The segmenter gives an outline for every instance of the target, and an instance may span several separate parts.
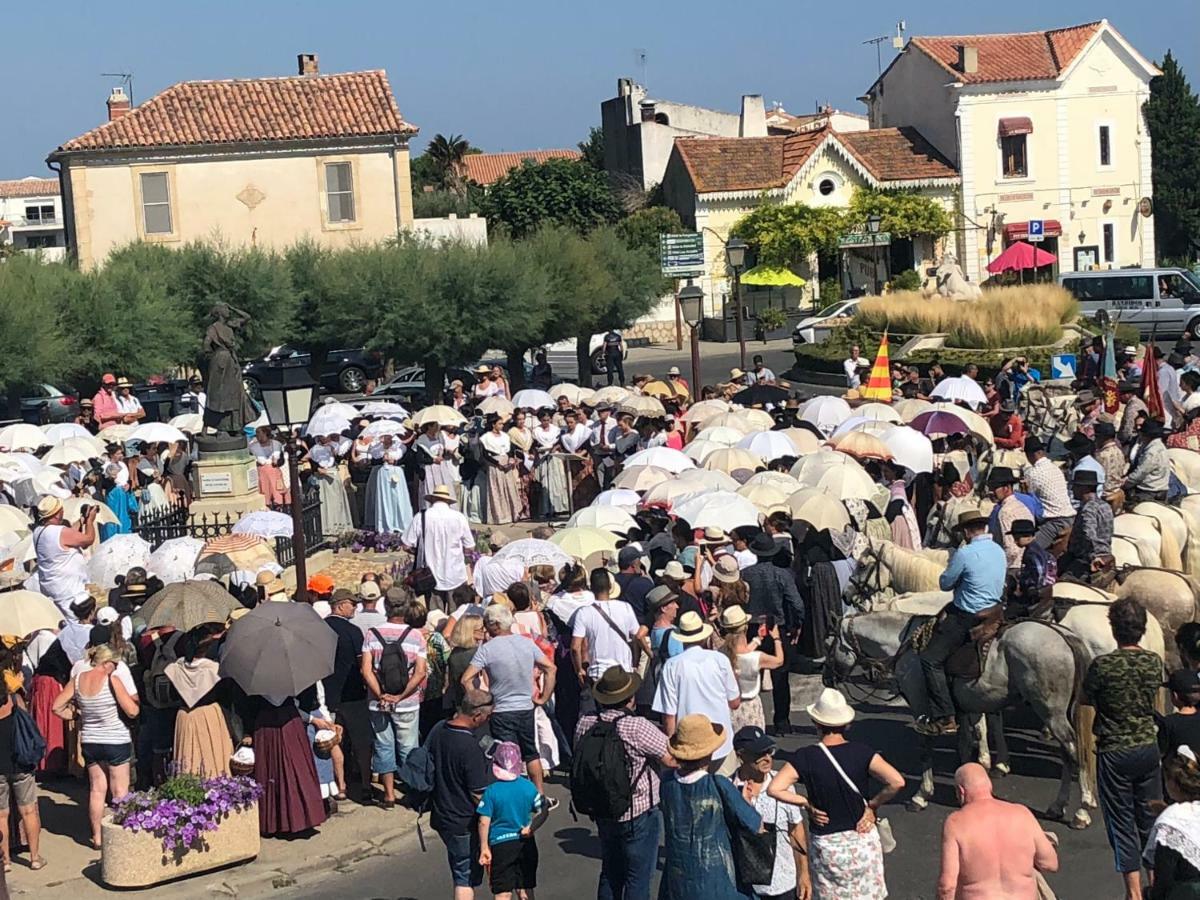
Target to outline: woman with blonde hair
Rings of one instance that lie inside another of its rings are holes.
[[[733,733],[748,725],[765,730],[765,719],[760,695],[762,672],[776,669],[784,663],[784,652],[777,625],[773,625],[769,634],[772,639],[773,655],[769,655],[759,649],[762,638],[759,634],[748,640],[750,617],[743,606],[731,605],[722,610],[718,626],[723,638],[722,651],[729,659],[737,681],[741,698],[739,707],[733,710],[731,716]]]
[[[128,795],[130,786],[130,765],[133,753],[132,736],[121,717],[136,718],[140,710],[136,686],[126,668],[118,674],[119,657],[110,645],[101,643],[86,650],[86,666],[74,676],[54,701],[53,712],[61,718],[70,720],[78,710],[80,725],[80,744],[89,779],[88,811],[91,828],[91,847],[99,850],[101,838],[101,823],[107,795],[115,799]]]
[[[462,684],[462,677],[468,668],[477,648],[486,636],[482,614],[466,613],[457,620],[450,637],[450,653],[446,663],[446,708],[456,711],[463,698],[465,690]]]

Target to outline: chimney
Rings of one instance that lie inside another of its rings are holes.
[[[966,45],[960,45],[957,47],[958,53],[958,58],[957,69],[964,74],[974,74],[978,72],[978,48]]]
[[[116,86],[111,89],[110,96],[107,101],[108,120],[113,121],[126,115],[130,112],[131,108],[130,100],[121,86]]]
[[[618,78],[617,85],[617,96],[621,97],[630,96],[632,93],[632,79],[626,78]]]
[[[640,111],[640,122],[654,122],[656,110],[655,102],[652,100],[642,100],[639,105]]]
[[[759,137],[767,135],[766,117],[764,101],[761,94],[742,95],[739,131],[739,137]]]
[[[298,74],[304,76],[311,76],[319,74],[318,56],[314,53],[302,53],[297,55],[298,67]]]

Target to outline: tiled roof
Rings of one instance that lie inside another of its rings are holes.
[[[511,170],[518,167],[527,159],[535,163],[542,163],[552,159],[578,159],[582,156],[578,150],[568,149],[551,149],[522,152],[488,153],[466,155],[463,160],[466,178],[480,185],[488,186],[503,178]]]
[[[954,36],[924,36],[911,38],[909,47],[921,50],[963,83],[983,83],[1028,80],[1050,80],[1058,78],[1082,50],[1104,23],[1099,21],[1055,30],[1020,33]],[[978,52],[978,66],[976,73],[963,73],[958,70],[959,46],[975,47]]]
[[[307,140],[415,134],[418,128],[402,119],[383,69],[352,73],[238,80],[182,82],[169,88],[127,113],[61,145],[60,150],[69,151]]]
[[[794,135],[745,138],[678,138],[674,148],[688,172],[698,194],[776,189],[785,186],[827,138],[837,141],[876,181],[884,183],[956,178],[958,173],[951,163],[930,145],[916,129],[905,127],[841,133],[826,128]]]
[[[60,194],[60,185],[58,179],[52,178],[26,178],[14,180],[0,180],[0,198],[8,199],[41,196],[56,195]]]

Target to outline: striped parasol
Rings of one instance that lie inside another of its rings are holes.
[[[218,578],[237,571],[258,572],[265,566],[278,563],[271,546],[261,537],[254,534],[243,533],[227,535],[208,541],[198,556],[195,569],[196,574],[207,574]]]
[[[866,386],[861,391],[862,399],[887,403],[892,402],[892,390],[890,370],[888,335],[885,330]]]

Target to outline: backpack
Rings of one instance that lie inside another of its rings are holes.
[[[180,696],[165,673],[165,668],[177,659],[176,646],[183,633],[176,632],[157,642],[150,666],[143,675],[143,680],[147,702],[152,706],[159,709],[168,709],[180,704]]]
[[[11,714],[13,721],[13,762],[19,771],[32,771],[41,763],[46,751],[47,744],[31,715],[25,710],[14,704]]]
[[[410,675],[410,667],[408,658],[402,643],[413,629],[409,626],[399,638],[390,642],[385,641],[376,628],[369,629],[383,648],[379,661],[375,665],[374,669],[382,693],[397,695],[403,693],[408,683]]]
[[[570,786],[573,808],[595,819],[616,820],[630,809],[632,802],[633,784],[629,774],[626,749],[616,728],[621,715],[610,721],[599,719],[580,739],[575,749],[570,776]]]
[[[444,721],[433,726],[422,744],[411,750],[397,771],[396,775],[405,787],[406,799],[414,800],[414,808],[419,812],[424,811],[431,796],[434,786],[434,761],[430,749],[430,745],[434,738],[444,728]]]

